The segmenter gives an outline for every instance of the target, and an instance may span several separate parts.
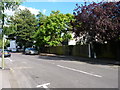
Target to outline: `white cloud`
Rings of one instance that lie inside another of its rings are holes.
[[[36,15],[41,11],[39,10],[34,8],[22,6],[19,6],[19,9],[23,10],[26,9],[30,10],[31,12],[32,13]]]
[[[16,11],[19,9],[23,10],[26,9],[30,10],[32,14],[38,15],[37,14],[41,11],[39,10],[34,8],[22,6],[20,5]],[[14,15],[15,11],[10,10],[6,10],[5,13],[5,14],[10,15]],[[45,9],[44,12],[46,12]]]
[[[13,15],[15,11],[10,10],[6,10],[5,13],[5,14],[9,15]]]
[[[44,9],[42,11],[44,15],[46,13],[46,9]]]

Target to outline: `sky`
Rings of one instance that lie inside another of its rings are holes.
[[[73,14],[73,10],[75,9],[76,5],[77,2],[26,2],[21,5],[25,7],[30,7],[34,9],[36,12],[38,10],[44,14],[48,16],[51,12],[53,9],[55,11],[60,10],[60,12],[66,14],[66,13],[70,13]],[[80,2],[79,2],[80,4],[82,3]]]
[[[24,10],[26,8],[30,10],[31,12],[32,13],[36,15],[40,12],[41,12],[46,15],[49,16],[51,12],[51,11],[55,11],[59,10],[60,12],[65,14],[68,13],[73,14],[73,11],[76,7],[77,2],[79,5],[84,3],[86,1],[88,4],[93,1],[95,2],[99,2],[103,0],[25,0],[25,2],[24,2],[20,5],[18,9]],[[13,15],[15,11],[10,10],[6,10],[5,13],[9,15]],[[109,1],[120,1],[118,0],[106,0]],[[11,0],[13,1],[15,0]]]

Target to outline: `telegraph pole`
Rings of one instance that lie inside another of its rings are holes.
[[[2,3],[2,40],[3,38],[2,43],[2,69],[6,68],[5,67],[4,54],[4,28],[3,30],[4,24],[4,2],[0,2]]]
[[[3,70],[5,66],[4,59],[4,46],[5,40],[4,42],[5,38],[4,40],[3,30],[4,29],[0,28],[0,33],[2,30],[2,64],[1,62],[2,66],[1,64],[2,68]]]

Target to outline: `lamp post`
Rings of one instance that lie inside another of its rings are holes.
[[[6,68],[5,67],[4,54],[4,33],[3,35],[3,39],[2,43],[3,41],[2,46],[2,69]]]
[[[2,23],[1,27],[2,33],[2,69],[6,68],[5,67],[4,54],[4,28],[3,30],[4,24],[4,1],[2,4]]]
[[[4,39],[5,41],[4,37],[3,30],[4,29],[0,28],[0,32],[2,33],[2,64],[1,62],[2,66],[2,70],[3,69],[5,68],[4,55],[4,42],[5,44]]]

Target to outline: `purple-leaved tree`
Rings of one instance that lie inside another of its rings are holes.
[[[78,37],[85,36],[82,38],[88,42],[96,42],[105,43],[107,40],[107,42],[112,41],[120,41],[120,1],[118,2],[104,2],[96,3],[94,2],[88,5],[87,5],[86,1],[84,5],[80,5],[76,4],[77,8],[75,9],[74,10],[75,19],[77,20],[71,22],[73,26],[75,34],[75,37]]]

